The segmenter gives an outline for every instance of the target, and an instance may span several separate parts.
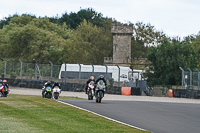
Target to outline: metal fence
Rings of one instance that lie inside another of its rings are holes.
[[[12,78],[17,79],[26,79],[43,80],[48,80],[52,81],[54,79],[58,80],[58,78],[60,70],[61,65],[54,65],[50,63],[48,64],[38,64],[37,62],[33,63],[25,63],[20,60],[18,61],[20,62],[7,62],[4,58],[4,60],[0,62],[0,73],[2,80],[3,78],[6,79]]]
[[[20,87],[35,88],[41,89],[44,83],[44,82],[49,81],[56,81],[60,82],[62,89],[62,90],[69,91],[84,91],[86,80],[87,82],[88,74],[93,74],[97,72],[88,72],[85,76],[85,72],[81,72],[77,69],[78,76],[77,74],[70,76],[70,73],[67,73],[67,71],[64,71],[64,74],[61,74],[60,69],[61,71],[61,65],[55,65],[50,61],[49,60],[49,64],[39,64],[36,60],[32,63],[25,63],[20,60],[15,62],[7,61],[4,59],[0,61],[0,79],[7,79],[10,85],[16,86]],[[114,94],[120,94],[121,92],[120,86],[125,86],[125,85],[122,81],[119,85],[117,82],[114,82],[112,86],[109,86],[107,93]],[[107,79],[112,76],[109,76],[109,73],[105,72]],[[60,73],[62,78],[59,79],[59,75]],[[109,80],[107,80],[108,85],[110,85]]]
[[[40,64],[35,60],[31,63],[27,63],[23,62],[19,59],[18,61],[12,62],[4,59],[0,61],[0,75],[1,79],[26,79],[33,80],[52,81],[57,81],[65,83],[72,83],[85,84],[87,79],[92,75],[94,75],[96,79],[99,75],[103,75],[106,77],[108,85],[109,84],[110,85],[109,79],[112,78],[112,74],[108,72],[107,71],[107,66],[105,66],[105,72],[94,72],[94,66],[92,64],[93,68],[91,72],[84,72],[80,71],[80,68],[77,68],[76,72],[64,71],[60,72],[61,68],[61,65],[56,65],[49,61],[49,64]],[[113,84],[113,86],[121,87],[126,86],[129,84],[126,82],[122,82],[118,81],[117,83],[116,80]],[[120,73],[119,71],[118,78],[119,79],[120,77]],[[59,73],[61,76],[61,78],[59,78]]]
[[[192,70],[189,68],[185,70],[180,67],[179,68],[181,69],[182,73],[182,89],[198,90],[200,90],[200,73],[198,69],[196,67],[195,70]]]

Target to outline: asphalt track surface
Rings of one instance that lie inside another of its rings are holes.
[[[195,133],[199,133],[200,131],[200,104],[188,103],[179,103],[157,102],[135,101],[120,101],[106,100],[102,100],[102,103],[96,103],[95,100],[60,100],[60,101],[68,103],[99,114],[131,125],[141,128],[154,133],[190,133],[188,132]]]

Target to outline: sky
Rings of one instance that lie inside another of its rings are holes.
[[[146,24],[149,23],[157,29],[155,30],[162,31],[169,37],[178,37],[182,38],[189,35],[197,35],[200,30],[200,0],[0,0],[0,20],[4,18],[17,13],[19,15],[24,14],[30,14],[42,17],[54,17],[56,16],[61,17],[65,13],[77,12],[81,9],[93,8],[97,12],[103,14],[103,17],[113,18],[118,21],[122,23],[129,23],[129,22],[133,23],[142,22]]]

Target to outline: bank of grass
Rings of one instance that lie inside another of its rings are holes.
[[[59,100],[87,100],[87,99],[75,97],[62,96],[60,96]]]
[[[40,96],[36,96],[20,95],[9,94],[8,97],[0,97],[0,132],[3,133],[61,133],[93,133],[91,132],[100,133],[119,133],[126,132],[143,133],[146,132],[136,129],[117,123],[87,112],[69,106],[55,101],[51,99],[45,99]]]

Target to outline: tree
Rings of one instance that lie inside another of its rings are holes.
[[[146,58],[147,56],[147,50],[149,46],[155,46],[159,45],[162,41],[162,39],[166,38],[165,34],[163,32],[157,31],[156,30],[153,25],[152,27],[151,24],[148,24],[146,25],[141,22],[139,22],[134,25],[134,33],[132,38],[131,49],[132,58]]]
[[[184,69],[190,68],[193,69],[196,67],[196,55],[194,50],[191,44],[185,43],[180,42],[176,40],[172,40],[172,42],[168,42],[170,41],[166,39],[164,39],[161,45],[157,46],[158,47],[152,46],[150,47],[148,51],[148,60],[152,63],[148,66],[149,68],[146,76],[148,77],[148,83],[150,86],[157,85],[161,85],[165,86],[170,85],[180,85],[181,83],[181,72],[179,68],[180,66]]]
[[[76,27],[80,25],[80,23],[84,21],[85,19],[88,22],[92,23],[94,25],[101,27],[103,26],[103,22],[104,18],[103,18],[101,13],[98,13],[93,10],[94,9],[87,8],[89,9],[82,9],[76,13],[71,12],[69,15],[67,13],[63,14],[61,18],[60,19],[60,23],[66,23],[70,28],[75,29],[76,29]]]
[[[200,34],[198,34],[195,38],[195,40],[193,36],[192,39],[189,40],[191,40],[191,44],[195,50],[196,54],[197,52],[197,58],[196,56],[197,60],[197,67],[200,67]],[[190,36],[190,38],[191,38],[191,37]]]
[[[50,22],[49,22],[48,18],[43,18],[39,19],[30,17],[32,16],[27,15],[24,15],[20,16],[14,16],[11,20],[9,25],[4,26],[0,33],[1,34],[0,39],[4,40],[0,43],[0,51],[3,53],[4,57],[17,59],[19,58],[27,61],[31,61],[35,58],[39,62],[44,63],[48,63],[49,59],[50,60],[55,63],[60,63],[62,59],[63,51],[64,46],[67,45],[66,42],[67,38],[68,40],[69,30],[68,31],[65,24],[59,26]]]
[[[69,44],[67,48],[64,48],[68,51],[65,53],[71,53],[69,54],[64,54],[64,58],[68,58],[68,62],[71,63],[78,63],[76,62],[87,64],[93,63],[94,64],[103,64],[103,58],[109,56],[112,51],[112,36],[109,30],[109,32],[108,32],[102,28],[96,27],[98,26],[93,26],[92,23],[88,22],[85,19],[77,28],[76,30],[73,30],[73,32],[71,35],[69,41],[68,39],[68,44]]]

